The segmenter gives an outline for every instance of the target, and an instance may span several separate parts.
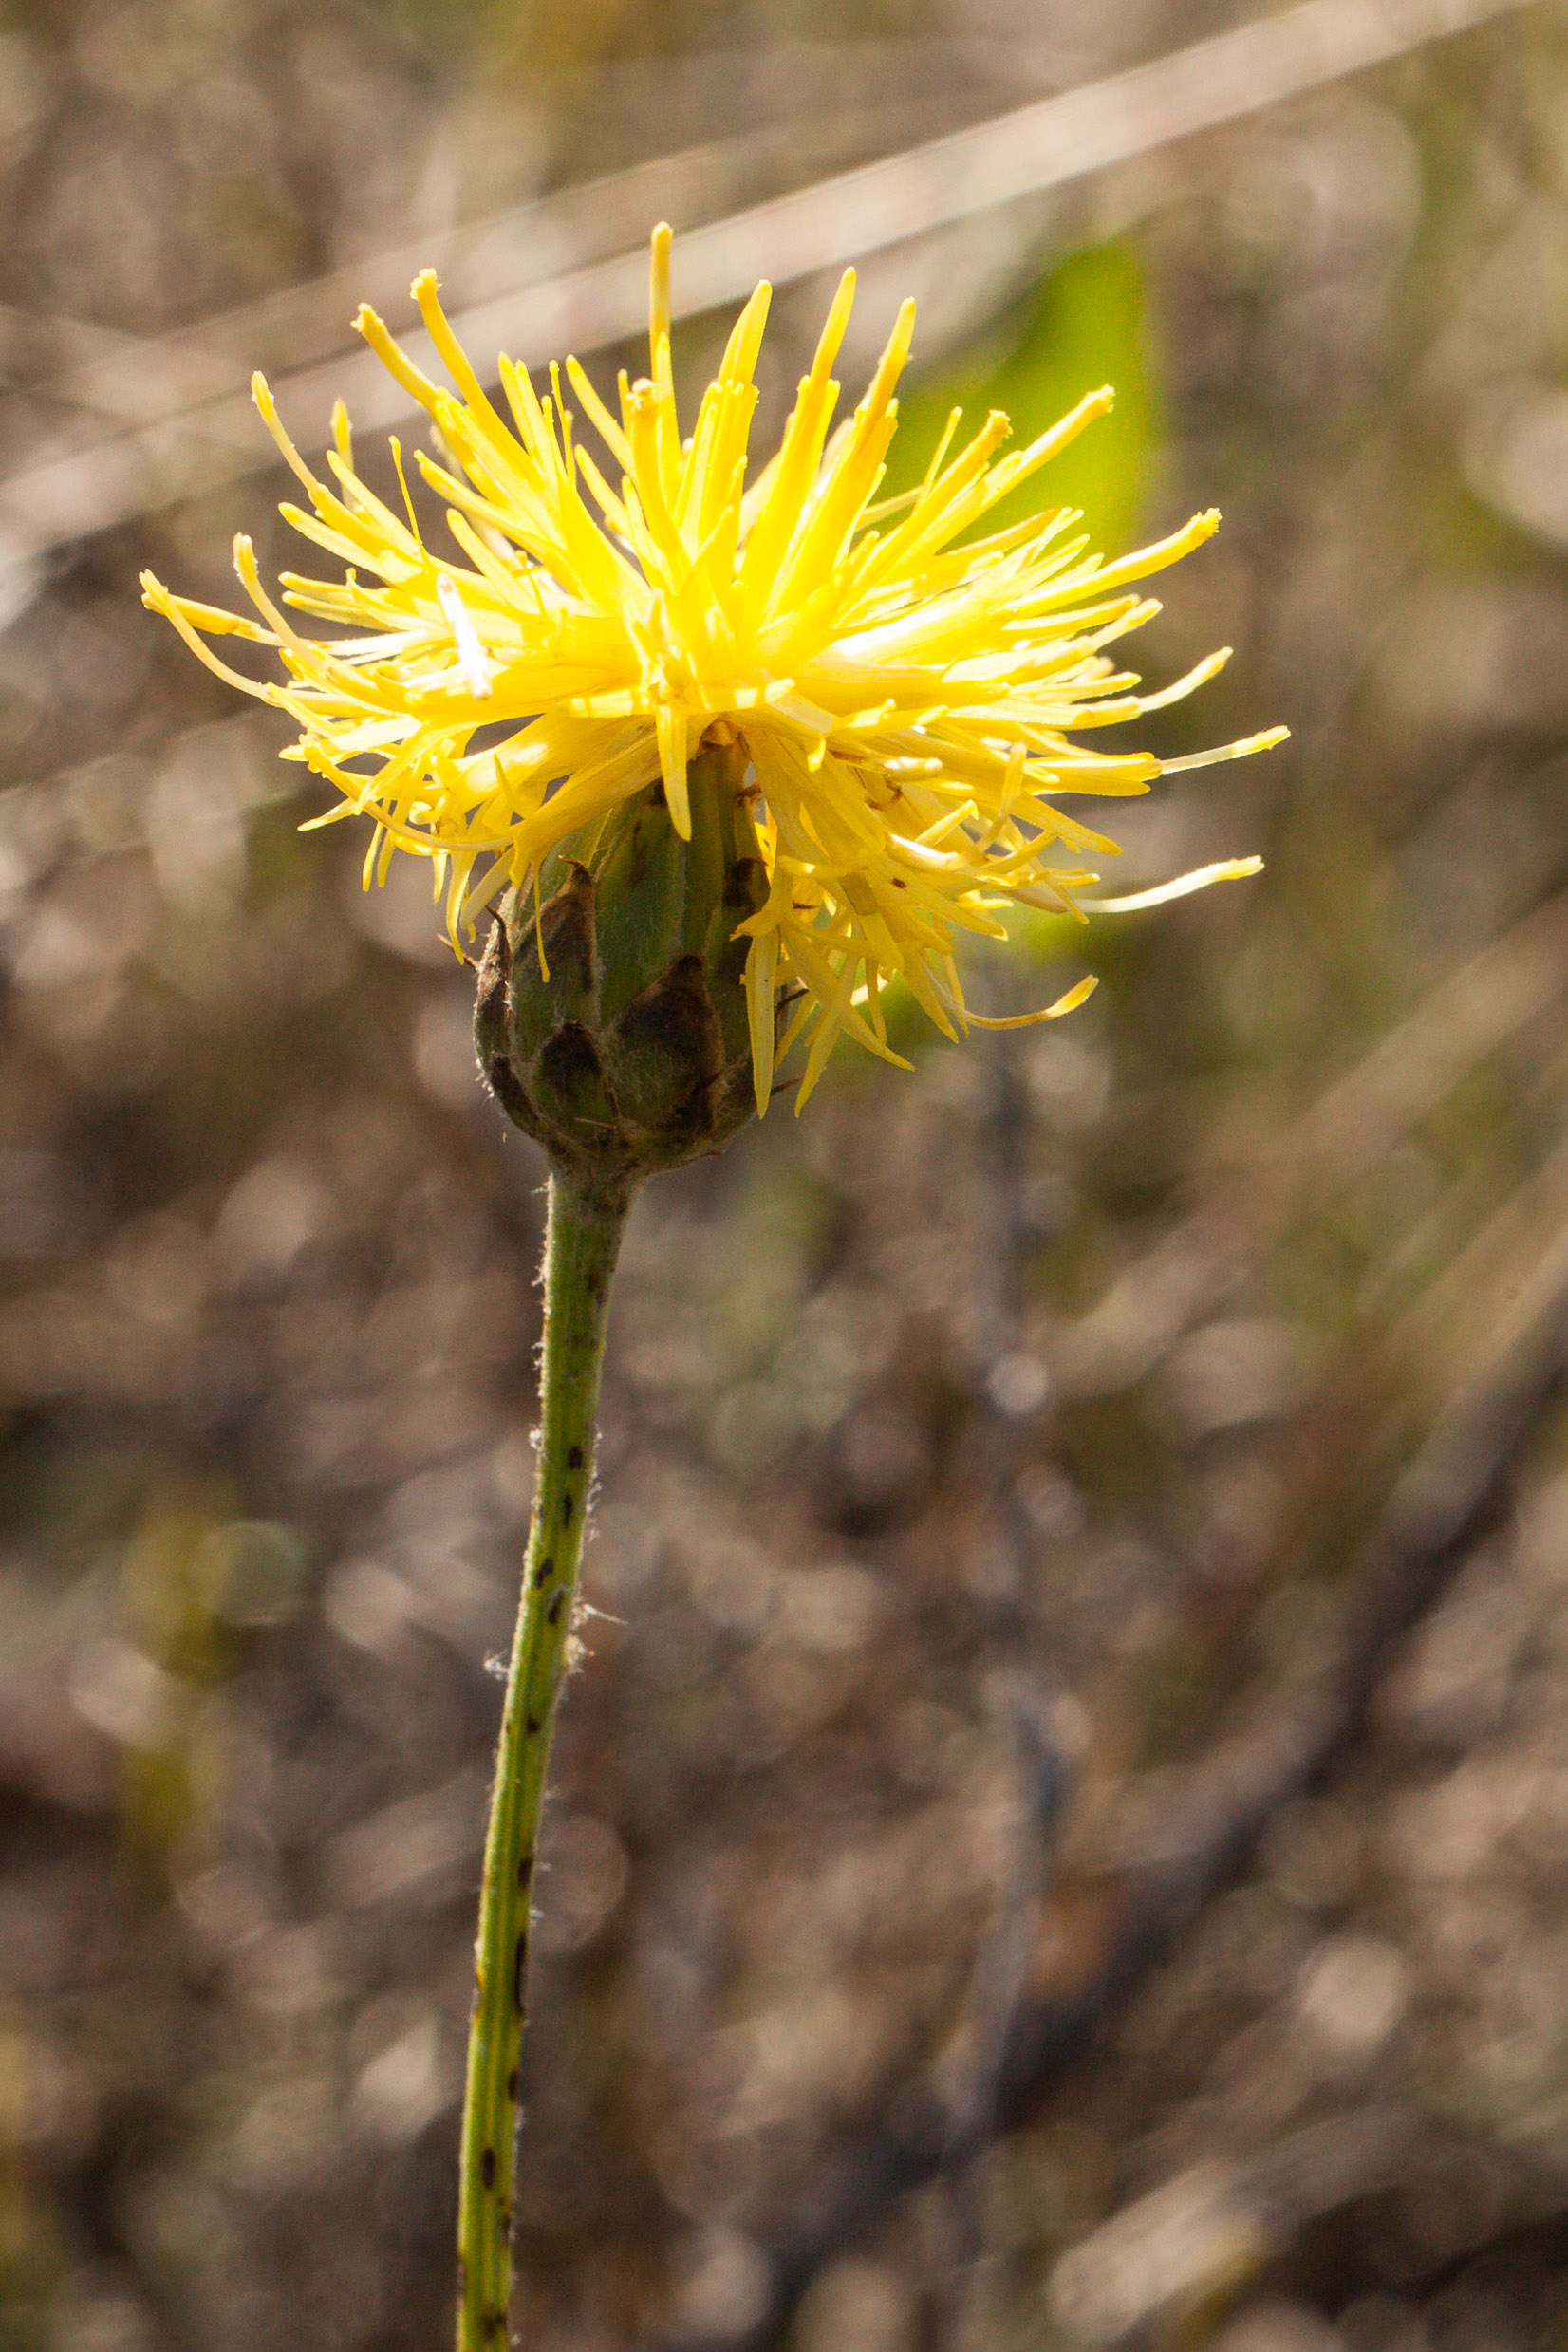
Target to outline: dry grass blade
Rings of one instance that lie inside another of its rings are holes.
[[[1310,1204],[1372,1165],[1442,1101],[1466,1071],[1558,999],[1568,985],[1568,896],[1539,907],[1440,985],[1242,1173],[1232,1177],[1159,1244],[1122,1274],[1094,1310],[1058,1334],[1052,1349],[1052,1373],[1061,1394],[1080,1398],[1112,1392],[1145,1377],[1175,1342],[1224,1297],[1260,1252],[1279,1239]]]
[[[795,190],[690,231],[683,238],[674,315],[691,316],[747,294],[761,267],[778,283],[808,275],[1121,164],[1409,52],[1518,8],[1517,0],[1305,0],[1301,5],[1120,74]],[[270,462],[243,391],[189,406],[180,390],[200,357],[184,338],[173,368],[161,369],[155,345],[138,362],[144,381],[167,380],[175,401],[138,428],[18,471],[0,484],[0,548],[12,566],[176,499],[263,469]],[[454,330],[476,356],[504,346],[530,367],[569,349],[588,351],[623,339],[641,326],[645,300],[645,259],[640,246],[453,307]],[[359,353],[303,367],[274,386],[283,409],[320,417],[342,396],[365,430],[395,426],[412,412],[404,395],[367,354]],[[623,193],[680,215],[682,173],[699,191],[722,184],[721,157],[703,171],[700,159],[645,168],[606,208],[616,214]],[[421,365],[430,363],[424,337],[411,337],[408,349]]]

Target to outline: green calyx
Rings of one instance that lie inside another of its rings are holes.
[[[510,1118],[541,1144],[556,1167],[613,1185],[722,1149],[756,1109],[744,974],[749,940],[733,934],[765,901],[768,884],[745,794],[743,747],[705,744],[688,767],[692,838],[681,841],[670,819],[662,784],[653,784],[556,848],[541,867],[537,905],[532,890],[508,892],[478,971],[475,1042],[484,1074]]]

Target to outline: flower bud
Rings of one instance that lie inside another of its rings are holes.
[[[475,1040],[484,1074],[511,1119],[538,1141],[556,1166],[605,1181],[631,1180],[722,1149],[756,1109],[744,974],[749,942],[734,933],[766,901],[767,878],[745,795],[743,747],[706,743],[688,767],[691,837],[682,841],[670,819],[663,785],[656,782],[564,841],[544,860],[537,886],[507,893],[479,969]]]

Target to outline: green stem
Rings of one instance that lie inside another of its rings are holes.
[[[593,1462],[596,1412],[611,1282],[633,1188],[604,1187],[558,1170],[551,1178],[544,1265],[544,1332],[540,1381],[541,1424],[535,1494],[497,1758],[484,1864],[460,2156],[457,2352],[495,2352],[506,2345],[511,2282],[511,2231],[520,2046],[524,2018],[532,1881],[553,1718],[565,1671]]]

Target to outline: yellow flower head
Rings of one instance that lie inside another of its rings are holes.
[[[1058,795],[1142,793],[1166,764],[1145,752],[1087,748],[1070,738],[1173,700],[1217,671],[1223,651],[1159,694],[1141,696],[1104,650],[1160,609],[1128,588],[1207,539],[1219,518],[1202,513],[1170,538],[1113,563],[1091,554],[1065,508],[977,538],[973,526],[1111,402],[1101,389],[1027,448],[999,457],[1009,425],[999,411],[952,457],[957,412],[918,492],[874,504],[896,419],[895,387],[910,349],[915,307],[905,304],[859,408],[834,430],[833,364],[849,321],[854,276],[843,278],[776,453],[748,487],[747,448],[769,286],[759,286],[739,317],[688,440],[680,437],[671,370],[667,227],[653,234],[649,379],[621,383],[617,420],[570,358],[565,372],[619,479],[577,445],[557,368],[546,400],[513,362],[498,364],[509,420],[486,394],[423,272],[412,291],[455,389],[430,382],[368,308],[357,325],[391,372],[432,419],[439,457],[415,452],[424,480],[444,497],[456,556],[428,547],[403,483],[404,520],[358,477],[343,404],[334,413],[333,492],[301,459],[259,375],[252,385],[263,417],[310,499],[283,515],[347,568],[341,582],[283,575],[283,604],[335,625],[332,637],[305,636],[262,587],[249,539],[235,541],[235,562],[260,623],[176,597],[147,574],[143,593],[218,675],[290,713],[301,732],[289,750],[343,794],[320,824],[359,812],[376,820],[365,880],[383,878],[394,847],[431,858],[454,939],[504,884],[526,887],[551,849],[661,776],[674,825],[688,833],[687,763],[710,727],[743,744],[769,886],[766,903],[742,923],[758,1108],[772,1089],[778,992],[797,997],[777,1055],[807,1039],[802,1102],[843,1032],[890,1061],[881,991],[898,978],[947,1036],[970,1024],[953,955],[957,931],[1006,936],[998,909],[1014,901],[1077,913],[1083,859],[1116,848],[1057,807]],[[202,638],[225,632],[274,647],[288,681],[258,685],[215,657]],[[1255,868],[1244,861],[1206,870],[1118,908]],[[1085,980],[1032,1020],[1071,1010],[1094,984]],[[1279,729],[1201,757],[1232,756],[1279,740]]]

